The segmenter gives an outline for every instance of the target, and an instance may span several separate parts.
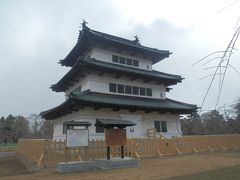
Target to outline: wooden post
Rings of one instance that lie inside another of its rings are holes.
[[[65,162],[68,163],[68,147],[65,147]]]
[[[110,146],[107,146],[107,160],[110,160]]]
[[[198,155],[198,152],[196,148],[194,147],[193,146],[193,151],[197,153]]]
[[[182,152],[176,147],[176,152],[180,155],[182,156]]]
[[[157,152],[160,158],[164,157],[163,156],[158,148]]]
[[[124,159],[124,146],[121,146],[121,159]]]
[[[44,154],[43,152],[40,156],[39,160],[37,162],[37,166],[41,167],[40,166],[42,165],[44,156]]]
[[[88,148],[89,147],[85,146],[85,157],[86,157],[85,161],[88,161]]]

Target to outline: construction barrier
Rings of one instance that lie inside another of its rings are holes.
[[[181,155],[186,153],[190,153],[211,152],[215,151],[236,150],[240,148],[240,134],[233,134],[231,135],[214,135],[192,136],[184,136],[170,139],[154,138],[132,139],[128,139],[127,144],[124,150],[125,156],[138,158],[155,157],[160,157],[172,155]],[[84,160],[93,160],[97,159],[106,158],[106,146],[104,140],[91,140],[88,147],[67,148],[65,141],[59,141],[40,139],[20,139],[17,146],[16,153],[21,156],[28,160],[36,162],[38,166],[56,166],[57,163],[62,162],[66,162]],[[120,157],[120,147],[111,147],[111,157]]]

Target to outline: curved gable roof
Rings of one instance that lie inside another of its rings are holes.
[[[119,49],[126,49],[133,52],[143,54],[150,58],[153,62],[153,64],[154,64],[165,58],[169,57],[170,53],[169,51],[165,50],[161,50],[144,46],[139,43],[135,41],[130,40],[115,36],[97,31],[91,29],[85,26],[82,31],[80,31],[79,37],[77,42],[73,49],[70,52],[66,57],[65,59],[61,60],[60,61],[61,64],[65,66],[73,66],[77,60],[78,57],[82,55],[91,44],[100,44],[106,46],[110,46]]]
[[[198,109],[196,105],[184,103],[170,99],[154,99],[142,97],[135,97],[123,95],[117,95],[100,93],[92,92],[88,90],[83,92],[73,92],[65,102],[58,106],[49,110],[39,113],[42,117],[48,120],[52,120],[77,110],[81,107],[85,106],[89,106],[107,108],[114,108],[134,110],[159,111],[160,112],[171,112],[181,114],[190,114],[194,112]]]

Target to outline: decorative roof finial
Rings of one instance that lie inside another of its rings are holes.
[[[136,44],[140,44],[140,41],[138,36],[136,35],[132,37],[136,38],[135,39],[135,40],[132,41],[136,43]]]
[[[82,27],[83,28],[88,27],[85,25],[89,23],[87,22],[86,22],[83,18]]]

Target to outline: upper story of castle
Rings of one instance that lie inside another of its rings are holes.
[[[82,30],[80,31],[77,43],[67,56],[63,60],[59,61],[61,65],[71,67],[70,71],[58,82],[50,87],[51,89],[57,92],[65,92],[66,99],[73,90],[84,91],[89,90],[93,92],[112,94],[160,99],[166,99],[166,93],[171,89],[169,86],[174,85],[181,82],[183,78],[181,76],[160,72],[152,69],[152,66],[162,60],[169,57],[171,53],[166,50],[161,50],[144,46],[140,42],[138,37],[134,35],[134,40],[130,40],[115,36],[93,30],[86,26],[85,20],[82,24]]]

